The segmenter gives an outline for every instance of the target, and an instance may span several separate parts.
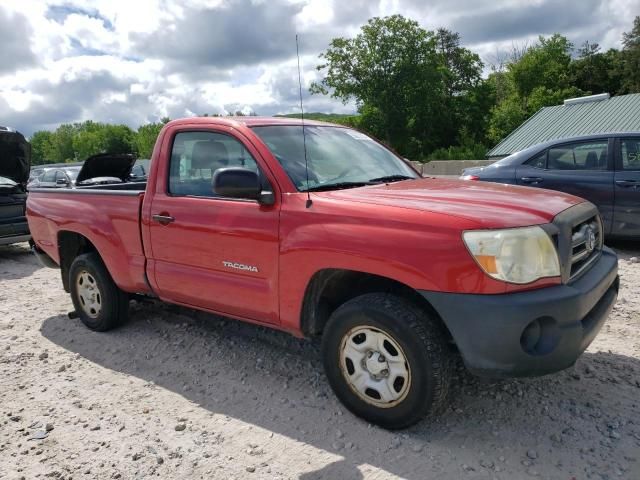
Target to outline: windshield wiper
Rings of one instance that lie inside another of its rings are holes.
[[[391,175],[375,178],[369,180],[370,183],[374,183],[379,182],[384,183],[398,181],[414,179],[416,178],[414,177],[409,176],[405,175],[398,174],[394,175]]]
[[[313,192],[331,190],[343,189],[359,187],[376,184],[373,182],[338,182],[336,183],[322,184],[311,187],[301,191],[306,192]]]

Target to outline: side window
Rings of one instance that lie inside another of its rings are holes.
[[[63,171],[57,170],[55,176],[55,181],[61,180],[66,180],[66,177]]]
[[[545,151],[541,153],[525,162],[525,164],[531,167],[541,169],[545,169],[546,165],[546,162],[547,152]]]
[[[55,180],[56,171],[54,170],[50,170],[44,173],[41,181],[46,182],[54,182]]]
[[[621,146],[622,168],[624,170],[640,170],[640,139],[621,139]]]
[[[548,161],[547,168],[557,170],[573,170],[588,171],[607,170],[607,155],[608,141],[598,141],[600,142],[571,144],[550,148],[548,154]]]
[[[216,169],[228,167],[240,167],[249,169],[258,173],[258,167],[254,159],[242,144],[232,136],[211,132],[179,132],[174,139],[170,163],[169,193],[176,195],[184,195],[210,197],[215,197],[212,187],[212,179]]]

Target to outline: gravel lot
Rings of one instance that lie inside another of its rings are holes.
[[[565,479],[640,479],[640,264],[635,262],[639,244],[616,245],[621,257],[622,290],[615,311],[591,347],[572,369],[545,378],[495,382],[479,381],[460,370],[448,412],[402,432],[388,432],[361,421],[342,408],[330,390],[323,375],[317,345],[262,328],[158,303],[132,303],[131,322],[118,330],[103,334],[91,332],[66,314],[73,307],[61,284],[58,271],[39,267],[24,245],[0,248],[0,478],[108,479],[113,478],[244,478],[356,479],[360,478],[459,479],[515,479],[526,478]]]

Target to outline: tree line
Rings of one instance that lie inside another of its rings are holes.
[[[415,21],[399,15],[370,19],[353,38],[335,38],[320,56],[321,64],[317,66],[322,78],[310,86],[311,93],[331,96],[346,103],[355,101],[358,114],[347,116],[317,114],[317,116],[361,129],[380,139],[404,156],[413,160],[483,158],[489,146],[494,145],[542,107],[561,104],[563,99],[607,92],[613,95],[640,93],[640,16],[635,18],[630,31],[623,34],[622,49],[601,50],[598,44],[586,42],[577,49],[564,35],[541,36],[533,45],[515,45],[510,52],[498,53],[487,68],[477,54],[462,46],[459,34],[443,28],[432,31],[426,30]],[[125,125],[115,125],[90,121],[62,125],[54,131],[37,131],[31,139],[34,164],[79,161],[97,153],[135,153],[140,158],[150,158],[158,132],[169,119],[165,118],[159,122],[142,125],[136,131]]]
[[[71,124],[62,124],[54,131],[41,130],[34,133],[30,139],[32,150],[32,164],[37,165],[51,163],[61,163],[79,161],[83,161],[90,156],[99,153],[134,153],[140,158],[150,158],[157,137],[164,124],[168,122],[169,118],[164,118],[160,122],[145,124],[134,130],[123,124],[109,124],[91,121]]]

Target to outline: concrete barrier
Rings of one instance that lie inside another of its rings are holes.
[[[463,169],[473,167],[491,165],[495,160],[451,160],[447,161],[441,160],[434,160],[424,164],[417,162],[411,162],[414,166],[423,176],[438,175],[460,175]]]

